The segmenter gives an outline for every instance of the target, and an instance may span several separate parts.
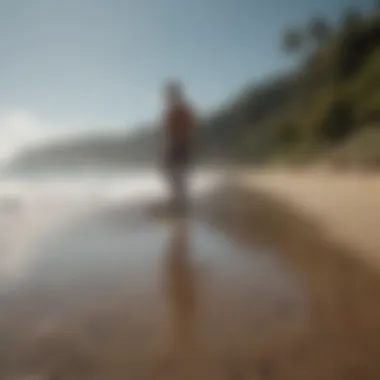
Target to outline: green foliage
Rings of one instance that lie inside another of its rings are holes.
[[[351,7],[346,9],[345,9],[342,15],[341,22],[341,26],[344,32],[349,32],[347,33],[353,32],[362,26],[363,18],[359,10],[355,8]]]
[[[305,161],[306,157],[313,158],[326,154],[330,150],[340,146],[355,136],[355,141],[350,146],[351,158],[359,155],[358,150],[369,147],[368,136],[359,134],[364,125],[371,124],[380,125],[380,16],[365,18],[355,9],[349,8],[342,15],[340,24],[334,32],[323,18],[315,19],[310,23],[307,34],[316,42],[317,50],[309,52],[309,56],[299,69],[302,76],[298,87],[294,88],[292,97],[295,101],[298,97],[298,108],[285,107],[282,111],[278,111],[273,126],[273,160],[283,160],[287,162]],[[372,144],[371,156],[380,146],[380,138],[376,138]],[[303,45],[307,44],[307,36],[303,36]]]
[[[335,144],[340,142],[344,139],[353,131],[354,127],[354,117],[352,104],[349,101],[341,99],[335,99],[329,107],[326,113],[318,131],[317,132],[317,138],[324,142]]]
[[[373,51],[367,62],[356,74],[350,81],[346,81],[343,85],[347,94],[355,103],[359,103],[365,98],[369,96],[371,97],[378,91],[380,84],[380,47]]]
[[[275,127],[275,135],[276,143],[282,146],[288,146],[286,147],[293,146],[301,141],[301,137],[302,132],[301,125],[295,120],[288,119],[284,119],[278,123]]]
[[[367,61],[375,49],[379,47],[380,39],[380,26],[377,19],[369,24],[364,24],[354,30],[347,30],[343,32],[340,44],[338,48],[339,53],[336,65],[337,71],[337,78],[343,81],[348,80],[360,70]]]
[[[377,126],[364,128],[355,134],[349,139],[338,149],[331,155],[331,160],[335,165],[339,167],[375,169],[380,169],[380,128]]]
[[[361,124],[365,124],[375,122],[380,122],[380,92],[378,92],[373,94],[373,96],[368,97],[357,106],[356,110],[357,118]]]
[[[293,75],[294,80],[264,83],[254,91],[243,94],[230,113],[235,130],[239,130],[240,136],[233,142],[240,146],[241,156],[255,163],[259,153],[261,160],[265,154],[268,162],[283,162],[294,164],[304,164],[330,154],[352,140],[353,142],[345,148],[342,160],[346,159],[349,151],[351,161],[356,155],[361,162],[370,162],[357,151],[368,147],[370,137],[362,137],[361,132],[368,123],[380,125],[380,43],[379,24],[380,16],[372,16],[366,19],[354,9],[350,8],[345,10],[335,31],[324,18],[316,18],[309,23],[307,28],[294,26],[283,34],[281,43],[285,53],[303,53],[299,68]],[[373,153],[380,145],[380,138],[376,138],[371,146],[371,156],[377,156]],[[233,122],[240,119],[244,120],[245,126],[238,127]],[[282,101],[276,101],[276,94],[282,94]],[[231,138],[226,144],[231,144]]]

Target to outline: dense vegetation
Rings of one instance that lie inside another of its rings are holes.
[[[205,120],[201,129],[200,146],[201,160],[221,159],[252,163],[272,162],[301,163],[324,160],[342,165],[350,164],[380,167],[380,10],[374,9],[370,15],[363,15],[355,9],[347,9],[342,13],[340,21],[335,25],[331,25],[323,18],[316,18],[299,27],[291,28],[283,33],[280,46],[286,54],[293,54],[298,61],[297,67],[293,70],[265,80],[261,83],[249,86]],[[109,163],[122,165],[128,162],[145,162],[157,157],[157,137],[148,130],[131,137],[99,137],[40,148],[26,152],[15,160],[14,167],[47,166]]]
[[[286,54],[298,55],[299,64],[295,71],[244,91],[236,101],[208,120],[208,137],[211,145],[214,136],[219,136],[216,143],[218,152],[230,152],[235,160],[252,162],[265,161],[296,162],[300,163],[322,158],[333,159],[340,164],[362,164],[380,167],[380,13],[376,8],[370,15],[364,16],[354,9],[348,9],[342,13],[340,22],[333,26],[322,18],[317,18],[300,27],[287,30],[282,37],[281,46]],[[372,141],[371,148],[367,149],[368,140]],[[365,150],[367,154],[356,154]],[[228,149],[233,144],[234,149]]]

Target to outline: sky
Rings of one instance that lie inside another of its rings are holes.
[[[279,38],[284,27],[305,23],[312,15],[322,15],[333,21],[342,9],[351,5],[367,10],[374,0],[120,0],[0,0],[0,156],[28,140],[93,131],[129,131],[143,123],[153,121],[159,115],[161,89],[165,80],[172,77],[181,79],[194,105],[202,112],[212,109],[245,85],[287,67],[290,63],[279,47]]]

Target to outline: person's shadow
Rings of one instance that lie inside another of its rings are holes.
[[[195,339],[194,322],[196,307],[196,273],[191,262],[191,256],[189,250],[189,228],[187,220],[178,220],[174,226],[174,230],[170,242],[165,261],[165,272],[166,288],[170,318],[170,330],[172,333],[173,352],[186,354],[194,348]]]

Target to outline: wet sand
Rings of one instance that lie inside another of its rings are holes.
[[[87,210],[60,228],[56,228],[37,244],[30,246],[30,258],[15,277],[3,280],[5,290],[0,294],[0,379],[58,379],[63,380],[112,379],[380,379],[380,281],[377,275],[338,248],[324,242],[315,227],[272,199],[236,188],[226,187],[197,202],[189,218],[160,219],[138,206],[133,209],[122,204],[105,205],[93,212]]]
[[[284,351],[272,352],[267,358],[276,374],[273,378],[280,379],[380,379],[380,304],[380,280],[378,270],[363,260],[359,251],[348,250],[345,244],[334,243],[326,236],[325,229],[314,219],[305,218],[306,214],[272,193],[232,186],[220,192],[219,197],[214,195],[213,202],[224,207],[210,207],[211,220],[221,229],[249,247],[270,247],[279,249],[280,254],[294,266],[301,277],[308,296],[308,330],[292,342],[284,342]]]

